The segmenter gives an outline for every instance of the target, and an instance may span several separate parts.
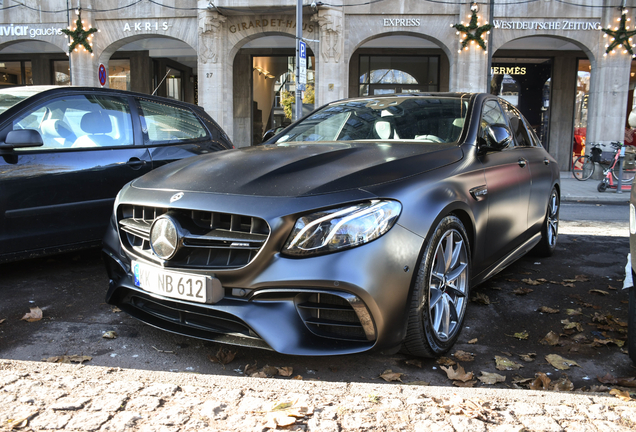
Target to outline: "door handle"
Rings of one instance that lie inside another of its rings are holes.
[[[544,162],[545,165],[549,165],[550,163],[549,159],[547,158],[545,158],[543,162]]]
[[[141,169],[142,167],[146,165],[147,162],[144,160],[138,159],[140,158],[133,157],[126,162],[126,165],[135,170]]]
[[[519,166],[523,168],[524,167],[526,166],[527,162],[526,160],[521,158],[521,159],[518,160],[518,162]]]

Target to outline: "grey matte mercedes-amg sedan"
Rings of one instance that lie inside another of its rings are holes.
[[[175,162],[153,171],[126,185],[117,197],[104,249],[110,281],[106,300],[144,322],[174,333],[215,341],[264,348],[295,355],[325,355],[355,353],[375,348],[387,351],[398,347],[416,356],[439,356],[451,348],[463,327],[470,288],[488,279],[532,249],[542,255],[552,255],[557,242],[560,195],[559,169],[519,111],[508,102],[487,94],[440,93],[387,95],[349,99],[325,105],[273,137],[265,145],[220,152]]]

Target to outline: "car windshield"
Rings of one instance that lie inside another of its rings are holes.
[[[350,141],[365,141],[392,140],[437,143],[452,143],[458,140],[464,125],[468,102],[458,97],[397,97],[388,97],[351,100],[344,102],[331,104],[313,113],[292,128],[286,131],[284,135],[276,139],[275,143],[293,142]]]
[[[12,88],[0,90],[0,114],[1,114],[13,106],[32,96],[45,90],[45,88],[41,87],[15,87]]]

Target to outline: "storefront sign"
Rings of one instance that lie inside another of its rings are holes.
[[[231,24],[228,28],[231,33],[235,33],[238,31],[246,31],[253,28],[273,28],[294,29],[296,28],[296,24],[295,20],[285,19],[257,19],[246,21],[236,24]],[[311,33],[314,31],[314,25],[303,23],[303,31]]]
[[[421,23],[421,19],[397,19],[383,18],[383,27],[418,27]]]
[[[494,75],[500,74],[517,75],[525,75],[527,71],[526,67],[511,66],[513,67],[492,67],[491,70],[491,74]]]
[[[565,20],[543,21],[515,20],[493,20],[494,29],[507,30],[573,30],[592,31],[601,30],[602,27],[600,22],[578,21]]]
[[[17,25],[12,24],[8,25],[0,25],[0,36],[27,36],[31,38],[35,38],[41,36],[54,36],[63,35],[62,28],[53,27],[43,28],[37,28],[29,27],[29,25]]]
[[[160,23],[158,22],[137,22],[132,24],[126,23],[123,28],[123,32],[132,32],[153,31],[157,31],[161,30],[166,32],[172,25],[165,21]]]

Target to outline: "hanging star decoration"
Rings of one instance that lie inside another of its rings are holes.
[[[458,33],[464,33],[465,37],[462,41],[462,48],[466,48],[469,42],[472,41],[476,42],[482,49],[486,49],[485,41],[483,40],[482,35],[492,29],[492,24],[485,24],[481,26],[478,25],[478,21],[477,8],[471,8],[472,12],[470,23],[466,27],[463,23],[451,25],[454,28],[458,30]]]
[[[68,29],[62,29],[62,32],[70,37],[72,40],[69,46],[69,54],[79,45],[83,46],[88,52],[93,53],[92,47],[89,40],[92,36],[92,34],[98,31],[97,29],[92,27],[87,30],[84,29],[81,17],[81,12],[80,12],[77,19],[75,23],[75,30],[72,31]]]
[[[627,18],[627,10],[622,8],[619,27],[614,30],[610,28],[602,28],[602,30],[605,34],[604,37],[608,36],[612,38],[610,44],[606,45],[606,54],[612,52],[620,45],[631,55],[634,55],[631,43],[632,36],[636,35],[636,30],[628,31],[626,26]]]

